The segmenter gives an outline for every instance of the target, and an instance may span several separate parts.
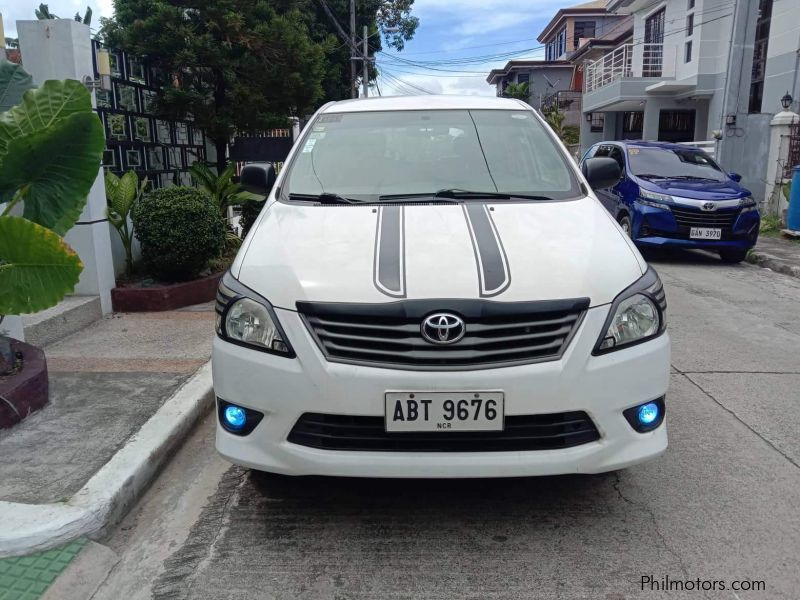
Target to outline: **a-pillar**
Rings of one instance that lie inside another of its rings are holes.
[[[74,79],[80,81],[85,76],[94,74],[90,28],[71,19],[51,20],[17,21],[19,44],[25,70],[30,73],[36,85],[40,85],[48,79]],[[102,167],[98,163],[98,175],[91,189],[84,209],[76,224],[65,236],[65,240],[79,255],[85,267],[75,290],[75,294],[99,296],[103,313],[111,313],[111,302],[110,291],[115,285],[109,225],[106,216],[106,200]]]
[[[767,203],[767,213],[781,215],[788,205],[788,198],[783,198],[780,190],[774,189],[784,181],[783,168],[788,157],[790,126],[794,123],[800,122],[800,115],[790,111],[783,111],[775,115],[770,123],[770,138],[764,198]]]

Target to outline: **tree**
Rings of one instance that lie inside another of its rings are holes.
[[[503,97],[518,99],[528,103],[532,93],[529,82],[524,82],[520,83],[509,83],[503,93]]]
[[[309,29],[313,36],[337,35],[336,45],[327,56],[326,76],[323,81],[326,100],[338,100],[350,97],[350,57],[354,54],[349,45],[349,20],[350,0],[313,0],[311,5],[313,9],[305,12],[309,19]],[[370,34],[369,43],[371,56],[381,51],[384,42],[390,47],[400,50],[404,48],[405,42],[413,38],[420,20],[411,14],[414,0],[356,0],[356,24],[358,55],[361,51],[360,39],[365,24]],[[378,73],[373,63],[369,71],[370,80],[376,79]],[[362,70],[359,63],[356,75],[356,84],[360,79]],[[333,18],[343,28],[344,36],[333,22]],[[330,16],[324,9],[325,5],[330,10]]]
[[[50,12],[48,4],[41,3],[37,9],[35,9],[35,16],[40,20],[44,20],[59,19],[60,17]],[[86,12],[82,18],[77,11],[74,17],[74,20],[85,25],[90,26],[92,17],[92,9],[87,6]]]
[[[42,3],[34,12],[38,20],[45,20],[58,19],[59,17],[51,13],[47,4]]]
[[[544,113],[545,119],[556,134],[566,145],[575,144],[579,143],[579,128],[576,126],[563,125],[566,115],[558,107],[554,107]]]
[[[175,118],[191,116],[216,147],[218,172],[225,170],[227,143],[237,130],[250,131],[286,126],[288,117],[306,115],[322,99],[327,55],[339,44],[331,33],[311,35],[308,26],[311,19],[300,10],[307,7],[306,0],[190,0],[115,0],[115,18],[102,20],[102,36],[111,45],[147,58],[149,64],[165,75],[157,106],[165,116]]]

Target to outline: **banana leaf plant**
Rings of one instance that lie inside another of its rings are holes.
[[[61,238],[74,225],[86,203],[89,191],[97,176],[105,141],[101,122],[92,109],[90,94],[79,81],[46,81],[40,88],[34,88],[30,78],[18,65],[3,60],[0,64],[0,106],[7,109],[0,114],[0,315],[15,315],[40,311],[54,305],[75,288],[83,267],[78,255]]]
[[[118,232],[124,248],[126,261],[126,272],[129,276],[133,270],[132,244],[134,235],[133,225],[129,218],[131,210],[144,193],[150,181],[146,177],[140,182],[135,172],[131,170],[119,177],[109,171],[105,173],[105,182],[107,201],[107,216],[110,222]]]

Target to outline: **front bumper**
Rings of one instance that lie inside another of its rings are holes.
[[[249,436],[231,434],[217,424],[216,446],[221,455],[235,463],[260,470],[293,475],[322,475],[372,477],[499,477],[603,472],[623,468],[659,455],[667,448],[666,423],[646,434],[635,433],[622,414],[625,409],[666,395],[669,377],[670,343],[667,333],[651,341],[606,355],[590,356],[609,310],[608,305],[590,309],[561,360],[504,368],[454,372],[397,370],[326,362],[297,313],[277,308],[276,313],[298,357],[291,359],[255,351],[215,338],[213,349],[213,374],[216,397],[264,413],[264,418]],[[597,441],[565,449],[505,452],[429,452],[345,451],[320,450],[287,442],[287,437],[301,414],[309,412],[333,414],[384,416],[384,393],[388,390],[454,391],[461,390],[502,390],[505,394],[505,415],[524,415],[584,410],[591,417],[602,437]]]
[[[637,204],[632,223],[632,237],[636,245],[654,247],[678,247],[688,249],[702,249],[718,251],[722,249],[739,250],[748,250],[756,244],[759,231],[760,218],[758,212],[754,211],[738,214],[730,227],[722,227],[722,240],[709,240],[691,239],[689,228],[685,221],[679,222],[671,211]],[[701,219],[705,213],[697,210],[695,219]],[[715,225],[698,223],[699,227],[715,227]]]

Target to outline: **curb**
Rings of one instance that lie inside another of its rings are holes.
[[[0,501],[0,558],[24,554],[54,547],[84,536],[99,536],[121,519],[144,492],[154,476],[169,459],[174,451],[214,403],[210,360],[187,380],[119,451],[67,502],[36,505]]]
[[[781,273],[793,277],[800,278],[800,266],[791,265],[786,261],[768,253],[761,251],[751,250],[748,254],[746,259],[749,263]]]

